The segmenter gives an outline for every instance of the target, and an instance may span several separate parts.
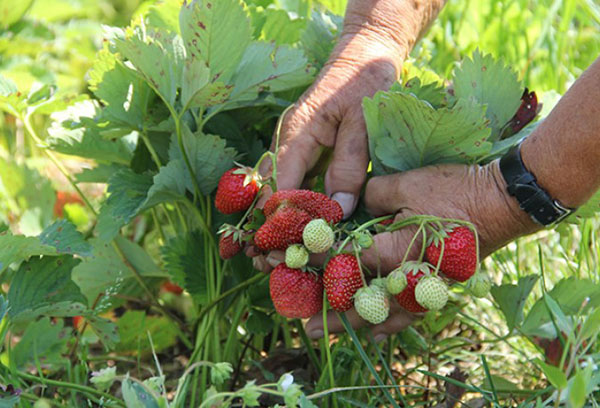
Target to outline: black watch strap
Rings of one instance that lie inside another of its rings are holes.
[[[516,198],[521,209],[528,213],[536,223],[546,226],[560,222],[572,213],[574,209],[568,208],[562,205],[537,184],[535,176],[526,169],[521,157],[520,144],[503,156],[500,161],[500,170],[507,184],[507,190],[510,195]]]

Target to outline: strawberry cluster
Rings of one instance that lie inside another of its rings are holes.
[[[478,264],[478,254],[476,236],[473,229],[465,223],[453,223],[442,226],[442,220],[427,216],[429,238],[419,261],[404,261],[385,278],[375,278],[367,285],[359,251],[374,244],[368,228],[375,222],[370,222],[350,231],[339,225],[343,215],[342,209],[338,203],[321,193],[308,190],[284,190],[273,193],[264,204],[262,211],[253,208],[262,183],[256,169],[244,168],[229,169],[222,177],[218,186],[215,204],[218,210],[226,214],[242,211],[247,212],[237,226],[225,225],[220,229],[219,250],[222,259],[232,258],[246,243],[265,253],[274,250],[285,250],[285,261],[276,266],[270,276],[270,294],[277,313],[288,318],[309,318],[322,310],[324,294],[331,309],[342,313],[354,307],[361,317],[373,324],[383,323],[388,317],[392,298],[408,312],[417,313],[443,309],[449,298],[448,283],[468,281],[467,287],[475,297],[485,296],[492,285],[485,275],[476,272]],[[326,253],[330,256],[321,269],[307,266],[310,253]],[[378,225],[381,230],[395,231],[401,227],[386,219]],[[336,237],[346,239],[341,247],[334,251],[333,246]],[[353,251],[344,253],[350,243]],[[414,221],[424,226],[423,218]],[[411,224],[404,222],[401,228]]]

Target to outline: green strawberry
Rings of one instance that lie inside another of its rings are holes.
[[[386,281],[386,290],[393,295],[397,295],[405,289],[407,285],[407,280],[406,276],[402,267],[399,267],[394,270],[387,276]]]
[[[288,267],[294,269],[299,269],[305,266],[308,262],[309,256],[308,252],[305,247],[299,244],[295,244],[290,246],[286,249],[285,258],[285,262]]]
[[[441,279],[435,276],[426,276],[419,280],[419,281],[415,288],[415,297],[417,302],[422,306],[430,310],[440,310],[445,306],[448,300],[448,287]]]
[[[478,272],[470,278],[466,285],[468,289],[472,295],[478,298],[486,297],[492,287],[492,283],[489,277],[485,273]]]
[[[360,288],[354,296],[354,305],[356,310],[360,317],[373,324],[378,324],[383,322],[388,318],[390,306],[389,300],[385,293],[381,288],[372,285],[372,286]]]
[[[306,225],[303,231],[303,241],[306,248],[313,253],[322,253],[327,251],[334,243],[334,232],[325,219],[314,219]]]

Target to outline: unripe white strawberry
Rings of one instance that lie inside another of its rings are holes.
[[[322,253],[327,251],[334,243],[334,232],[325,219],[316,219],[309,222],[305,227],[303,231],[303,241],[306,248],[313,253]]]
[[[391,295],[395,295],[401,292],[406,288],[407,284],[407,279],[405,274],[403,268],[399,267],[394,270],[387,276],[386,281],[386,288]]]
[[[299,244],[295,244],[290,246],[286,249],[285,258],[285,262],[288,267],[294,269],[299,269],[303,267],[308,263],[309,257],[308,252],[305,247]]]
[[[486,296],[489,292],[492,286],[492,282],[486,274],[479,272],[470,278],[467,284],[467,287],[472,295],[478,298],[482,298]]]
[[[364,287],[358,290],[354,298],[354,306],[360,317],[373,324],[378,324],[383,322],[388,318],[390,305],[389,300],[384,291],[377,287],[373,287]]]
[[[424,276],[417,284],[415,288],[415,296],[416,300],[420,305],[429,310],[440,310],[445,306],[448,300],[448,287],[440,278],[433,276]]]

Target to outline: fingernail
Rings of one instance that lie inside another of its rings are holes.
[[[357,202],[357,198],[353,194],[345,192],[339,192],[334,194],[333,194],[331,198],[339,203],[342,208],[344,216],[344,219],[348,218],[354,210]]]
[[[385,334],[379,334],[375,336],[374,339],[376,343],[379,343],[383,341],[387,338],[387,335]]]
[[[322,330],[318,329],[317,329],[310,332],[309,333],[309,337],[313,339],[318,339],[323,337],[324,333]]]

